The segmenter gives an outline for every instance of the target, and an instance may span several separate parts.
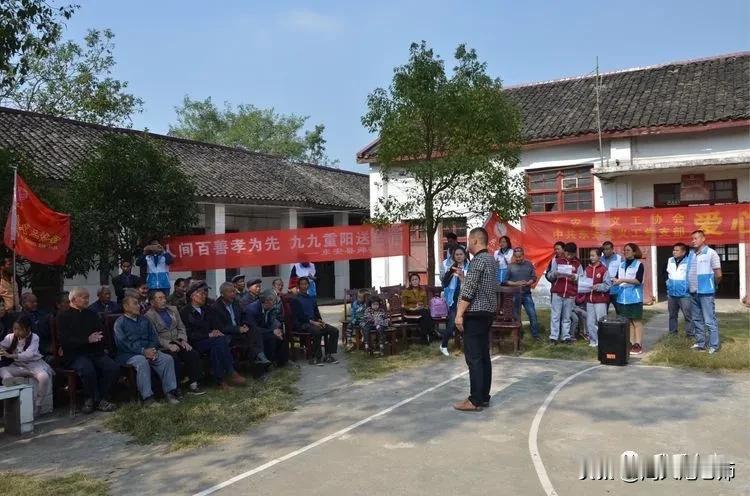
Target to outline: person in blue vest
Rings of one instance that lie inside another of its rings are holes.
[[[610,279],[617,278],[619,269],[623,261],[623,257],[615,252],[613,243],[608,240],[603,243],[601,247],[603,254],[600,261],[608,270]],[[614,285],[610,287],[610,302],[616,302],[616,293],[618,290]],[[607,303],[607,313],[609,310],[609,303]]]
[[[630,355],[641,355],[643,351],[642,343],[643,327],[643,290],[644,266],[640,261],[642,257],[642,252],[636,243],[627,243],[623,250],[625,259],[619,267],[617,277],[612,280],[613,286],[617,286],[616,295],[616,310],[618,315],[629,319],[630,335]]]
[[[712,354],[718,351],[720,347],[720,340],[718,322],[716,318],[714,301],[716,289],[722,278],[721,261],[716,251],[709,247],[706,243],[704,230],[696,230],[691,235],[694,250],[691,254],[688,270],[688,288],[692,302],[692,310],[693,331],[695,335],[695,344],[691,347],[697,351],[706,351],[706,329],[708,332],[708,352]]]
[[[171,288],[168,266],[172,264],[173,260],[173,256],[163,248],[158,239],[153,239],[143,248],[143,255],[138,258],[137,264],[142,270],[147,272],[146,281],[150,294],[158,290],[168,296]]]
[[[694,337],[692,322],[692,301],[688,289],[688,269],[690,258],[688,255],[688,246],[683,243],[677,243],[673,245],[673,256],[669,258],[667,265],[667,282],[666,280],[668,299],[669,327],[669,333],[672,335],[678,335],[678,321],[679,313],[681,310],[686,323],[685,328],[685,335],[689,337]]]
[[[452,264],[448,266],[445,274],[442,279],[443,293],[443,297],[449,309],[449,313],[446,322],[445,330],[441,335],[441,339],[440,352],[445,356],[450,356],[448,349],[449,339],[454,335],[455,327],[455,319],[462,283],[469,266],[469,262],[466,255],[466,250],[461,246],[456,246],[451,254]]]

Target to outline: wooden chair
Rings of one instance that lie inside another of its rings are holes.
[[[381,296],[384,300],[388,300],[390,296],[395,294],[399,295],[404,288],[405,287],[401,284],[397,285],[389,286],[384,286],[380,287],[380,291],[379,292]]]
[[[408,321],[404,316],[402,311],[400,294],[392,294],[387,299],[388,310],[390,322],[390,326],[396,330],[399,334],[404,346],[408,346],[408,340],[410,333],[414,331],[419,332],[419,327],[417,323]]]
[[[386,342],[382,343],[387,350],[387,354],[392,355],[398,354],[398,340],[397,333],[399,332],[397,328],[391,326],[384,331]],[[369,350],[368,353],[372,356],[375,350],[375,344],[377,337],[377,332],[372,330],[369,334],[368,345]]]
[[[518,353],[520,348],[520,340],[521,322],[514,314],[514,295],[520,295],[521,289],[516,287],[501,286],[498,290],[498,303],[496,317],[490,329],[490,347],[497,345],[498,351],[504,335],[510,335],[513,343],[514,353]]]

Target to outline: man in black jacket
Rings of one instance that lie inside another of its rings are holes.
[[[121,274],[113,278],[112,282],[118,302],[121,303],[123,298],[125,289],[131,288],[136,289],[140,284],[141,278],[132,274],[132,263],[128,260],[123,260],[121,263]]]
[[[236,372],[226,336],[220,329],[222,327],[221,320],[213,307],[206,305],[208,285],[204,281],[193,281],[187,291],[186,296],[189,303],[179,313],[185,326],[190,345],[203,354],[208,354],[210,360],[212,375],[222,389],[229,389],[228,381],[235,385],[242,385],[246,383],[245,379]]]
[[[85,396],[83,413],[92,413],[95,409],[106,412],[111,412],[116,408],[108,399],[119,374],[119,367],[106,353],[103,340],[103,326],[97,314],[88,309],[89,303],[89,292],[83,288],[74,288],[69,294],[70,308],[57,316],[57,326],[64,367],[75,369],[81,379]]]
[[[283,328],[282,323],[277,320],[276,316],[275,307],[277,299],[279,298],[273,290],[267,290],[262,293],[260,298],[246,307],[244,313],[244,323],[262,338],[264,350],[269,360],[276,363],[281,366],[285,364],[288,358],[288,343],[284,338]]]
[[[261,365],[271,365],[264,352],[263,342],[260,334],[244,321],[243,312],[237,299],[237,292],[235,287],[232,283],[226,282],[219,287],[220,296],[213,305],[214,309],[220,320],[222,333],[229,337],[229,344],[240,348],[254,359],[255,363]]]

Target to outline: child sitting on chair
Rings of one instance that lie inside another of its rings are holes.
[[[389,317],[386,311],[385,306],[379,296],[376,295],[370,298],[369,307],[365,310],[363,332],[366,352],[370,352],[369,345],[370,343],[369,336],[372,331],[376,331],[378,340],[380,353],[384,354],[385,332],[389,325]]]
[[[15,377],[30,377],[36,380],[34,407],[38,414],[44,400],[51,391],[53,371],[47,363],[42,359],[42,355],[39,351],[39,337],[31,331],[32,322],[28,316],[20,316],[13,324],[13,332],[5,336],[0,343],[0,378],[5,382]]]
[[[369,292],[364,289],[360,289],[357,293],[356,300],[351,303],[351,313],[347,328],[347,339],[346,352],[351,351],[354,347],[354,337],[356,332],[363,327],[364,321],[365,311],[367,307],[367,300],[369,296]]]

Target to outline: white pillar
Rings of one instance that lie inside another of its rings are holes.
[[[747,243],[739,243],[739,291],[739,296],[740,300],[744,297],[748,295],[747,278]]]
[[[298,229],[298,213],[297,209],[289,208],[286,215],[281,215],[281,229]],[[293,264],[281,264],[279,268],[279,276],[287,287]]]
[[[334,268],[335,286],[334,297],[337,299],[344,299],[345,295],[345,289],[350,288],[350,267],[349,260],[345,260],[341,261],[334,261]],[[349,216],[348,212],[339,212],[334,215],[334,226],[347,226],[349,223]]]
[[[224,234],[226,227],[225,204],[206,204],[206,234]],[[210,293],[213,297],[217,297],[220,285],[226,281],[226,268],[211,270],[207,271],[207,283],[211,288]]]

